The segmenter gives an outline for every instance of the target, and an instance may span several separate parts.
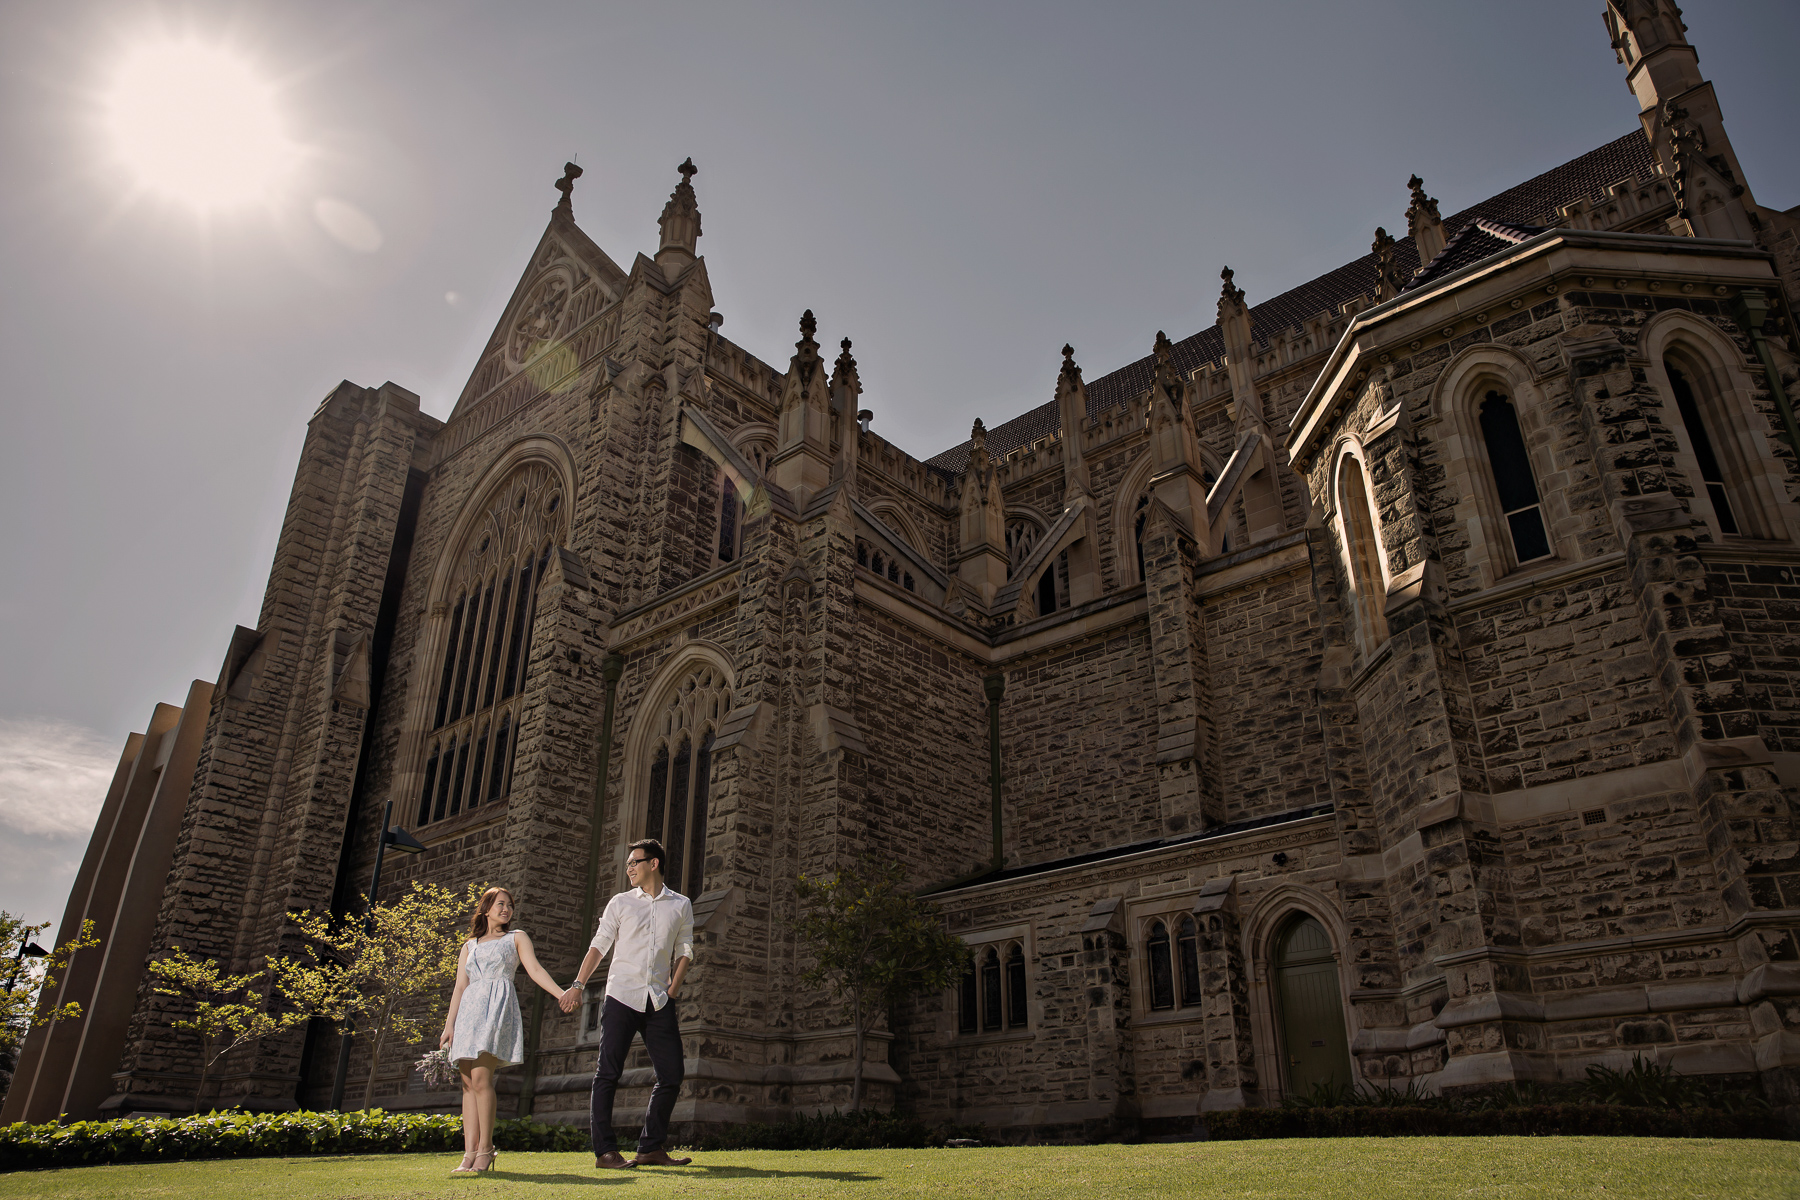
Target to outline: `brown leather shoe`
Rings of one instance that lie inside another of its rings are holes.
[[[627,1165],[634,1166],[687,1166],[693,1161],[691,1157],[672,1157],[664,1151],[659,1150],[646,1153],[641,1152]]]
[[[623,1169],[632,1167],[638,1164],[634,1161],[625,1160],[619,1152],[615,1150],[597,1156],[595,1165],[597,1169]]]

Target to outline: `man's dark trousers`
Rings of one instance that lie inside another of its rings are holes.
[[[669,999],[660,1010],[651,1008],[647,996],[645,1010],[641,1012],[609,996],[605,999],[602,1012],[602,1039],[591,1093],[590,1126],[595,1156],[618,1150],[612,1120],[615,1092],[634,1036],[641,1033],[656,1079],[637,1147],[640,1155],[663,1149],[670,1119],[684,1076],[684,1062],[675,1002]]]

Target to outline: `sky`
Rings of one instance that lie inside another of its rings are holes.
[[[0,556],[0,771],[0,910],[57,920],[124,738],[196,679],[216,680],[233,625],[254,624],[308,416],[339,380],[406,386],[446,417],[547,221],[564,160],[579,159],[575,219],[622,266],[657,247],[656,219],[685,157],[695,159],[705,254],[727,337],[783,367],[803,308],[818,313],[821,343],[853,337],[875,430],[922,459],[1051,398],[1064,340],[1092,379],[1147,353],[1159,328],[1178,340],[1212,323],[1221,264],[1255,303],[1365,253],[1376,225],[1403,232],[1407,175],[1418,172],[1446,215],[1633,130],[1637,111],[1603,31],[1600,0],[1126,3],[482,3],[471,0],[164,4],[12,0],[0,5]],[[1800,205],[1800,157],[1794,154],[1800,7],[1789,0],[1691,0],[1684,13],[1756,199],[1771,208]],[[235,204],[250,169],[210,176],[177,155],[151,109],[120,102],[155,47],[224,55],[267,102],[229,113],[238,163],[281,150],[278,182]],[[213,190],[188,197],[169,178]]]

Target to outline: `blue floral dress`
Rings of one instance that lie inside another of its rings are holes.
[[[501,1068],[523,1062],[523,1026],[513,978],[520,965],[514,930],[490,941],[474,943],[464,967],[467,981],[459,1006],[448,1057],[458,1068],[473,1067]]]

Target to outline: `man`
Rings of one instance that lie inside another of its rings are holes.
[[[683,1054],[675,1003],[692,957],[693,918],[691,901],[663,884],[664,848],[657,839],[642,839],[630,844],[625,869],[633,888],[610,899],[574,981],[560,1001],[563,1012],[573,1012],[587,983],[609,950],[613,953],[601,1019],[602,1038],[591,1095],[591,1135],[598,1168],[623,1168],[648,1165],[687,1166],[691,1158],[673,1158],[663,1149],[670,1118],[684,1075]],[[634,1036],[641,1034],[656,1078],[634,1160],[627,1161],[619,1154],[612,1118],[615,1092]]]

